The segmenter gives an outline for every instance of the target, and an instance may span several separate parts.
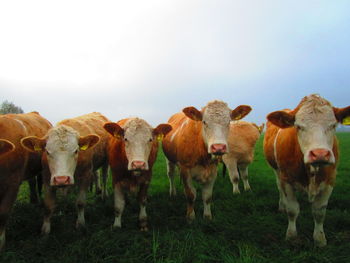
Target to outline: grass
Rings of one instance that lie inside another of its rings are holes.
[[[7,248],[0,256],[0,262],[106,262],[235,262],[245,263],[266,262],[338,262],[349,262],[350,254],[350,167],[350,133],[338,133],[341,155],[336,186],[329,202],[325,224],[325,229],[328,242],[327,247],[321,249],[313,247],[313,222],[310,205],[305,195],[300,195],[301,212],[297,222],[299,238],[294,244],[285,242],[284,237],[287,226],[287,216],[277,212],[278,202],[278,193],[273,172],[267,165],[262,152],[262,138],[258,141],[254,163],[250,167],[250,182],[253,192],[243,192],[243,188],[240,184],[242,194],[234,196],[228,176],[222,178],[221,171],[214,188],[214,194],[212,210],[214,218],[209,222],[201,218],[203,207],[199,197],[196,203],[197,218],[193,224],[187,225],[185,218],[186,203],[179,177],[176,182],[178,195],[175,199],[168,198],[168,183],[164,155],[160,153],[154,169],[154,174],[149,193],[149,201],[147,209],[149,217],[150,229],[146,234],[137,229],[138,205],[134,197],[130,197],[125,209],[122,220],[123,227],[112,232],[111,227],[114,221],[112,188],[109,182],[109,198],[104,202],[95,197],[94,193],[89,193],[86,211],[87,232],[76,231],[74,227],[76,216],[73,193],[66,198],[60,197],[57,210],[52,220],[52,230],[50,235],[44,239],[39,233],[42,221],[42,207],[28,203],[28,184],[23,184],[7,228]]]

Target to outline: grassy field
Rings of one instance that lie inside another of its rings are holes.
[[[185,219],[186,204],[179,178],[177,177],[178,196],[173,200],[168,197],[168,183],[164,155],[160,153],[155,167],[153,180],[149,193],[148,210],[150,229],[148,233],[138,232],[137,221],[139,207],[134,198],[130,197],[122,219],[123,228],[112,232],[111,227],[114,220],[112,190],[109,184],[109,199],[103,202],[90,193],[86,210],[87,232],[83,233],[75,230],[76,213],[74,203],[74,193],[65,198],[60,197],[58,207],[52,221],[52,233],[44,239],[39,233],[42,221],[42,207],[29,204],[27,184],[23,184],[7,229],[7,248],[0,256],[0,262],[127,262],[240,262],[244,263],[263,262],[350,262],[350,167],[350,133],[339,133],[341,156],[338,172],[337,183],[330,200],[325,223],[325,230],[329,245],[321,249],[313,247],[313,222],[310,205],[305,195],[301,194],[299,198],[301,210],[297,223],[300,238],[292,244],[283,241],[287,225],[287,216],[277,212],[278,202],[278,194],[273,173],[266,163],[262,151],[262,138],[258,141],[254,163],[250,166],[250,182],[253,192],[244,192],[240,184],[242,194],[234,196],[228,176],[224,178],[220,174],[214,188],[212,212],[214,217],[212,223],[201,219],[203,209],[201,200],[197,199],[196,206],[197,218],[194,224],[188,225]]]

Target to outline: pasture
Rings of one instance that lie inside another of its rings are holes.
[[[137,225],[139,207],[134,196],[129,196],[122,219],[122,229],[111,231],[114,218],[112,188],[109,180],[109,196],[105,202],[98,199],[93,192],[89,192],[86,213],[87,230],[83,232],[75,230],[76,213],[74,203],[76,194],[72,193],[65,197],[59,196],[58,205],[52,220],[52,230],[50,235],[44,238],[39,235],[43,211],[40,206],[30,204],[27,184],[23,183],[7,229],[7,242],[5,251],[0,255],[0,262],[46,262],[169,262],[240,262],[244,263],[263,262],[349,262],[350,252],[350,133],[338,133],[341,157],[338,169],[337,182],[329,203],[325,223],[325,229],[328,242],[327,247],[320,249],[314,247],[312,238],[313,222],[310,206],[304,193],[299,195],[301,211],[297,223],[299,238],[292,243],[285,242],[284,238],[287,225],[287,215],[278,213],[278,194],[272,169],[267,165],[262,152],[262,136],[257,144],[255,159],[249,170],[252,192],[243,192],[243,186],[240,181],[241,194],[233,196],[232,187],[227,174],[224,179],[220,172],[214,188],[212,211],[214,220],[210,222],[202,219],[202,203],[199,189],[195,208],[197,217],[193,224],[189,225],[185,221],[186,202],[178,175],[176,180],[178,196],[173,199],[169,198],[164,155],[160,151],[153,173],[153,179],[149,192],[149,200],[147,208],[149,218],[150,230],[145,233],[139,231]]]

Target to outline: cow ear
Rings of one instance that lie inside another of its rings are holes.
[[[350,106],[343,108],[337,108],[333,107],[333,110],[336,117],[337,121],[344,125],[350,125]]]
[[[46,144],[46,139],[42,138],[39,138],[35,136],[30,136],[22,138],[20,142],[24,149],[31,152],[43,152],[45,148]]]
[[[187,107],[182,110],[185,115],[191,119],[197,121],[202,121],[202,113],[194,107]]]
[[[267,115],[267,119],[275,125],[281,128],[287,128],[293,126],[294,126],[295,119],[295,115],[288,113],[284,111],[276,111]]]
[[[253,109],[250,106],[246,105],[241,105],[237,107],[231,112],[230,116],[232,120],[239,120],[243,118],[244,117],[249,114],[249,112]]]
[[[14,150],[15,149],[15,145],[9,141],[4,139],[0,139],[0,156],[10,152]]]
[[[78,142],[80,150],[82,150],[84,151],[88,149],[93,147],[94,146],[99,142],[100,138],[99,136],[92,134],[85,136],[79,138],[79,142]]]
[[[109,122],[104,124],[104,129],[108,132],[113,136],[118,139],[120,139],[124,137],[124,129],[120,127],[117,123],[111,122]]]
[[[158,141],[161,141],[165,135],[169,133],[172,129],[172,126],[168,124],[160,124],[154,129],[153,130],[153,136],[156,137]]]

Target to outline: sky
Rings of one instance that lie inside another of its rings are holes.
[[[188,106],[194,106],[200,109],[210,101],[217,99],[225,101],[232,109],[241,104],[251,105],[253,111],[244,119],[258,123],[264,122],[267,114],[276,110],[295,107],[304,96],[317,92],[337,107],[350,106],[350,1],[276,0],[160,0],[96,1],[60,0],[0,1],[0,102],[7,100],[19,106],[26,112],[37,111],[54,124],[61,120],[96,111],[100,112],[113,122],[128,117],[141,117],[154,126],[166,122],[170,116]]]

